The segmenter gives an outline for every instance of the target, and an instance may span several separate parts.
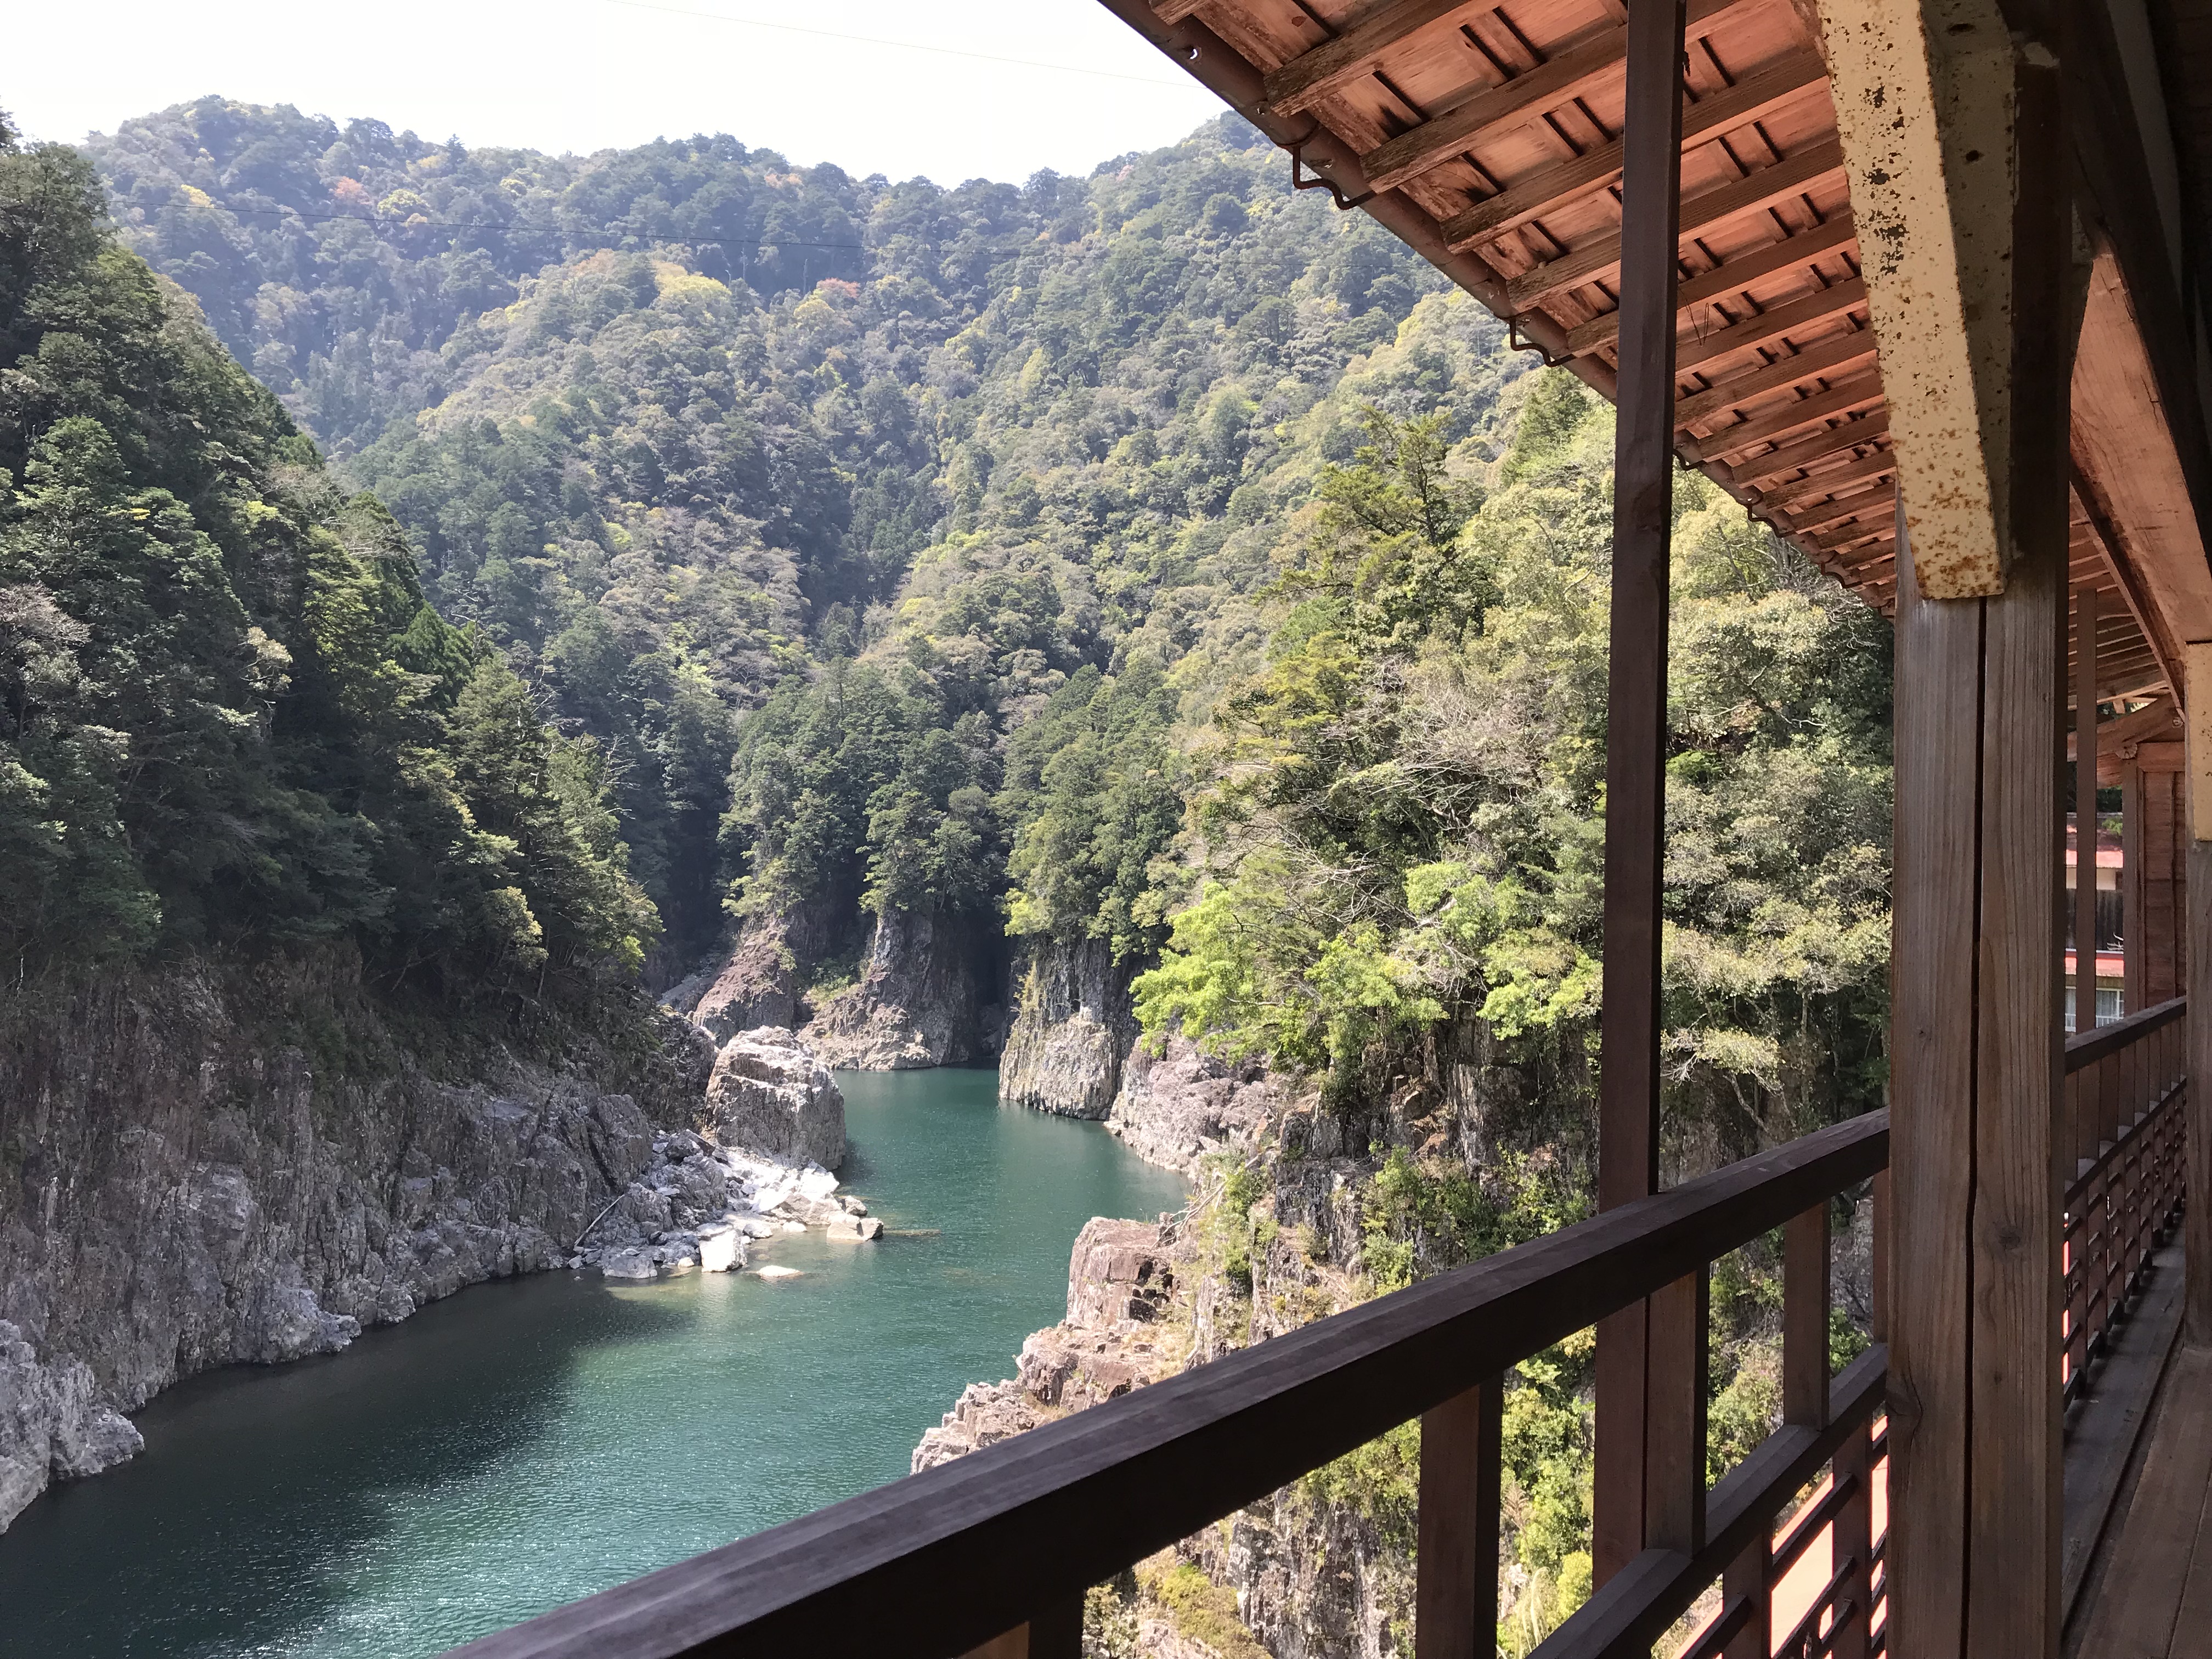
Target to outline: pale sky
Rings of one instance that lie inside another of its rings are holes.
[[[73,142],[134,116],[210,93],[345,119],[370,116],[428,139],[580,152],[720,131],[804,164],[833,161],[854,175],[927,176],[948,185],[977,175],[1018,182],[1042,167],[1079,175],[1112,155],[1176,141],[1222,106],[1093,0],[967,0],[936,4],[862,0],[390,0],[341,7],[295,0],[30,0],[11,9],[9,52],[0,61],[0,103],[30,137]]]

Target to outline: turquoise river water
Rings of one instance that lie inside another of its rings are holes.
[[[1006,1376],[1023,1337],[1060,1316],[1073,1237],[1091,1215],[1151,1216],[1184,1201],[1181,1180],[1136,1160],[1097,1126],[997,1107],[992,1071],[842,1075],[854,1153],[842,1176],[893,1231],[877,1245],[833,1244],[816,1232],[757,1245],[753,1261],[799,1268],[798,1279],[693,1273],[636,1287],[561,1272],[470,1289],[325,1359],[207,1374],[162,1395],[138,1417],[148,1449],[129,1466],[46,1495],[0,1537],[0,1656],[7,1659],[245,1659],[246,1656],[415,1659],[904,1474],[913,1445],[971,1381]]]

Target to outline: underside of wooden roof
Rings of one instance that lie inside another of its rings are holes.
[[[1366,208],[1514,326],[1515,335],[1611,397],[1615,377],[1626,9],[1615,0],[1105,0],[1286,148],[1340,203]],[[1886,613],[1895,602],[1895,466],[1845,168],[1813,0],[1689,0],[1682,148],[1675,450],[1820,566]],[[2076,494],[2073,579],[2107,590],[2100,605],[2100,689],[2118,696],[2166,685],[2169,671],[2093,511]]]

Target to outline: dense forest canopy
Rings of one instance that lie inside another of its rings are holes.
[[[672,975],[729,924],[811,910],[830,921],[808,972],[847,977],[884,910],[963,916],[1026,941],[1097,939],[1139,981],[1145,1018],[1363,1091],[1401,1070],[1432,1030],[1472,1018],[1507,1042],[1580,1042],[1595,1012],[1608,416],[1564,375],[1530,375],[1493,320],[1365,219],[1289,189],[1276,151],[1231,115],[1172,149],[1016,185],[858,179],[716,136],[574,158],[449,144],[211,98],[135,121],[90,144],[125,243],[196,296],[222,339],[386,507],[421,557],[425,598],[495,648],[568,738],[592,745],[634,871],[669,928]],[[1819,1119],[1872,1098],[1886,896],[1887,632],[1694,478],[1680,487],[1668,963],[1676,1092],[1749,1137],[1776,1107]]]
[[[634,974],[657,927],[604,802],[605,757],[594,741],[548,732],[526,687],[481,631],[456,629],[428,601],[404,533],[374,499],[343,491],[283,408],[222,349],[187,298],[109,239],[98,177],[85,159],[58,145],[25,149],[0,125],[0,932],[14,975],[246,940],[357,939],[378,966],[453,993],[521,978],[537,991]]]
[[[1215,556],[1237,532],[1278,516],[1310,466],[1277,434],[1398,326],[1436,278],[1374,226],[1286,191],[1273,149],[1231,117],[1173,151],[1109,162],[1087,181],[1040,175],[1024,186],[859,180],[715,137],[581,158],[479,149],[209,99],[135,122],[91,144],[127,243],[198,297],[222,338],[392,510],[421,549],[428,592],[445,615],[483,628],[570,730],[601,739],[633,865],[684,956],[712,941],[731,859],[754,876],[744,904],[781,895],[796,867],[755,828],[760,796],[743,768],[733,803],[726,767],[737,718],[836,659],[889,652],[900,722],[936,731],[981,715],[994,749],[1073,672],[1112,669],[1122,641],[1162,610],[1167,661],[1188,648],[1225,585],[1248,587],[1265,562]],[[866,809],[880,778],[846,776],[831,866],[809,866],[823,893],[889,892],[873,872],[888,836],[964,836],[953,793],[998,789],[996,752],[905,778],[898,810]],[[947,903],[995,905],[1003,888],[1004,846],[979,885],[949,871],[921,877]],[[1003,815],[973,834],[1010,847],[1018,828]],[[1348,455],[1352,425],[1323,438]]]

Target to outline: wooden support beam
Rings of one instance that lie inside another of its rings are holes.
[[[2122,763],[2122,868],[2120,879],[2124,969],[2123,995],[2124,1012],[2132,1014],[2148,1006],[2144,995],[2144,854],[2143,820],[2145,803],[2142,771],[2132,758]]]
[[[1897,469],[1897,457],[1893,448],[1885,448],[1862,459],[1811,476],[1790,486],[1794,490],[1838,489],[1849,483],[1894,473]]]
[[[1829,1325],[1831,1303],[1829,1216],[1826,1203],[1794,1218],[1785,1229],[1784,1310],[1784,1421],[1820,1431],[1828,1426],[1830,1401]]]
[[[1744,488],[1872,441],[1887,432],[1887,416],[1886,410],[1822,430],[1798,441],[1780,447],[1729,469],[1728,475],[1731,487]]]
[[[1448,245],[1458,249],[1475,247],[1611,185],[1621,173],[1622,144],[1617,138],[1505,188],[1445,221],[1442,229]],[[1791,58],[1685,106],[1683,143],[1686,149],[1764,118],[1826,82],[1826,69],[1815,53]]]
[[[1864,284],[1852,277],[1789,300],[1696,339],[1681,351],[1677,372],[1686,374],[1735,353],[1766,344],[1784,335],[1812,329],[1864,307]]]
[[[1628,26],[1620,352],[1618,380],[1607,762],[1599,1176],[1599,1206],[1610,1209],[1656,1190],[1660,1115],[1662,1011],[1660,1002],[1664,770],[1673,477],[1675,326],[1682,77],[1680,70],[1686,24],[1684,0],[1633,0]],[[1643,1551],[1650,1514],[1650,1366],[1654,1299],[1600,1324],[1596,1359],[1594,1569],[1601,1586]]]
[[[2196,1346],[2212,1346],[2212,1204],[2201,1197],[2212,1192],[2212,643],[2191,643],[2185,647],[2187,685],[2184,692],[2188,768],[2185,773],[2186,901],[2186,971],[2189,1074],[2185,1140],[2187,1164],[2186,1190],[2192,1198],[2185,1211],[2185,1339]]]
[[[1494,9],[1493,0],[1395,0],[1341,33],[1316,46],[1265,75],[1263,96],[1267,104],[1277,116],[1301,112],[1355,81],[1374,73],[1386,54],[1431,32],[1442,33]]]
[[[1856,232],[1848,211],[1814,229],[1781,240],[1680,283],[1677,307],[1686,317],[1706,302],[1737,295],[1755,281],[1783,270],[1805,266],[1825,256],[1834,254],[1854,243]],[[1611,343],[1619,331],[1617,310],[1593,319],[1568,331],[1569,349],[1580,354]],[[1700,351],[1695,341],[1677,363],[1679,374],[1756,341],[1747,337],[1717,351]],[[1759,341],[1806,319],[1798,318],[1756,337]],[[1862,290],[1856,302],[1864,303]]]
[[[2080,1033],[2095,1029],[2096,878],[2098,736],[2098,620],[2100,593],[2093,585],[2075,590],[2073,626],[2075,681],[2073,688],[2077,757],[2075,770],[2075,899],[2073,918],[2075,948],[2074,1030]]]
[[[1680,204],[1678,241],[1766,210],[1844,176],[1844,153],[1833,142],[1822,142],[1739,179],[1703,192]],[[1506,285],[1510,306],[1518,313],[1550,295],[1613,276],[1622,265],[1623,235],[1607,235],[1509,280]]]
[[[1795,401],[1771,414],[1711,433],[1701,441],[1700,448],[1708,459],[1717,459],[1764,441],[1778,441],[1799,428],[1838,416],[1854,415],[1884,402],[1879,376],[1865,374],[1827,391]]]
[[[1887,520],[1893,512],[1893,501],[1870,511],[1880,514],[1880,517],[1864,517],[1846,524],[1843,527],[1813,538],[1809,544],[1814,552],[1824,555],[1838,554],[1869,541],[1893,539],[1893,530]],[[1857,561],[1842,558],[1838,562],[1846,566]]]
[[[1371,188],[1380,191],[1394,189],[1487,139],[1525,124],[1577,98],[1622,66],[1633,25],[1632,12],[1630,23],[1604,29],[1560,51],[1542,64],[1430,118],[1362,155],[1359,164]],[[1733,5],[1755,3],[1757,0],[1689,0],[1685,38],[1702,38]]]
[[[1421,1419],[1415,1590],[1414,1659],[1495,1659],[1497,1648],[1503,1381],[1494,1378],[1427,1413]]]
[[[1644,1529],[1647,1547],[1696,1556],[1706,1544],[1708,1345],[1711,1322],[1709,1270],[1702,1268],[1650,1297],[1650,1373],[1648,1377]]]
[[[1679,398],[1675,421],[1680,428],[1692,427],[1773,392],[1802,386],[1812,380],[1855,370],[1876,360],[1876,339],[1870,329],[1814,343],[1795,354]]]
[[[1993,382],[1934,387],[1966,429],[1953,437],[2002,451],[1972,458],[1976,484],[1926,507],[1914,496],[1937,444],[1899,482],[1897,620],[1895,927],[1891,1020],[1896,1262],[1892,1310],[1889,1650],[1973,1659],[2056,1659],[2059,1635],[2061,1192],[2056,1130],[2062,1084],[2060,744],[2069,514],[2066,497],[2070,233],[2055,61],[2044,46],[2018,49],[1991,5],[1977,68],[2008,112],[1996,139],[1978,125],[1981,88],[1949,88],[1966,106],[1935,107],[1924,57],[1896,94],[1886,118],[1934,130],[1880,138],[1925,194],[1910,198],[1914,235],[1945,245],[1954,220],[1990,228],[2003,292],[1977,289],[2002,319]],[[1917,1],[1836,0],[1823,6],[1832,64],[1903,49],[1899,29],[1943,61],[1963,52],[1957,37],[1922,40]],[[1954,303],[1915,326],[1909,352],[1964,363],[1971,339]],[[1854,155],[1854,191],[1869,244],[1879,241],[1869,202],[1901,226],[1908,198],[1858,191],[1866,170]],[[1861,64],[1837,69],[1840,106],[1887,83]],[[1958,143],[1990,143],[1982,172],[1941,165]],[[1890,410],[1899,442],[1936,443],[1923,428],[1904,428],[1899,380],[1891,377]],[[1951,299],[1984,276],[1953,251]],[[1981,572],[2003,585],[1983,598],[1971,594]],[[1908,353],[1894,347],[1883,358],[1887,378]]]
[[[1879,487],[1790,512],[1784,503],[1777,503],[1777,516],[1789,535],[1802,534],[1884,508],[1893,508],[1895,501],[1894,483],[1887,483]]]

